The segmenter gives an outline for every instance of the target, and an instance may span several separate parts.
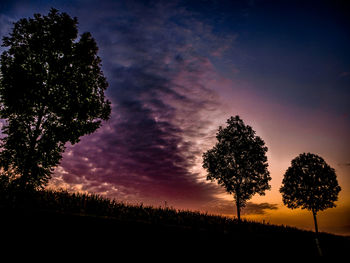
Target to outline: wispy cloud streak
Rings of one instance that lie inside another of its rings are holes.
[[[96,192],[121,199],[138,201],[164,199],[172,200],[176,204],[186,203],[190,200],[202,201],[212,198],[212,194],[217,190],[214,186],[198,181],[198,173],[193,169],[202,150],[200,140],[207,135],[211,118],[219,112],[220,104],[217,94],[205,85],[216,73],[209,59],[199,53],[193,45],[193,36],[198,33],[193,27],[188,27],[189,20],[183,20],[185,27],[171,21],[172,17],[180,14],[185,17],[186,10],[175,10],[171,13],[169,7],[159,4],[149,7],[134,3],[127,6],[127,10],[121,11],[115,6],[110,7],[108,16],[94,16],[108,22],[102,33],[98,33],[97,38],[103,50],[102,54],[106,73],[110,83],[109,95],[113,103],[112,119],[97,133],[82,139],[80,143],[68,148],[61,165],[57,170],[53,183],[59,185],[64,185],[85,191]],[[210,38],[211,31],[205,33]],[[199,24],[195,22],[194,27],[198,28]]]

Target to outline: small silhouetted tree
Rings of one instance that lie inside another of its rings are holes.
[[[240,214],[241,209],[245,206],[247,201],[255,194],[264,195],[266,190],[270,189],[269,182],[271,179],[269,172],[267,169],[268,165],[266,156],[267,148],[264,142],[260,137],[255,135],[255,131],[241,120],[238,115],[227,120],[227,127],[223,128],[220,126],[216,136],[218,142],[214,147],[203,154],[203,167],[208,171],[207,180],[216,181],[225,188],[227,192],[233,195],[237,209],[237,217],[240,222]]]
[[[77,18],[71,18],[67,13],[60,13],[52,8],[46,17],[35,13],[34,18],[22,19],[15,23],[12,32],[7,36],[3,38],[3,47],[8,48],[1,54],[0,95],[0,117],[6,120],[2,128],[2,132],[5,137],[1,139],[1,146],[0,161],[2,176],[6,176],[14,184],[33,189],[45,185],[51,176],[54,167],[58,165],[65,149],[66,142],[73,144],[78,143],[81,136],[92,133],[101,126],[101,121],[109,119],[111,109],[109,101],[105,99],[104,92],[108,85],[101,69],[101,59],[97,56],[98,48],[90,33],[83,33],[78,39]]]
[[[335,170],[328,165],[323,158],[317,155],[309,153],[304,153],[293,159],[290,166],[285,173],[280,190],[282,194],[284,204],[289,208],[294,209],[299,207],[311,211],[313,215],[316,235],[318,235],[317,217],[316,217],[318,212],[330,208],[335,207],[335,202],[338,198],[338,194],[341,189],[337,181]]]

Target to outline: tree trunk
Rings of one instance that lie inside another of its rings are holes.
[[[316,213],[313,209],[312,211],[314,220],[315,230],[316,235],[318,238],[318,231],[317,218],[316,219],[317,211]]]
[[[317,220],[316,215],[317,217],[317,213],[313,208],[312,210],[314,221],[315,229],[316,237],[315,239],[316,245],[318,252],[319,256],[321,256],[322,258],[323,254],[319,243],[318,234],[318,229]]]
[[[241,222],[240,211],[240,201],[238,195],[236,198],[236,204],[237,212],[238,222]]]
[[[31,135],[30,142],[28,152],[28,156],[23,173],[21,177],[20,184],[21,187],[26,188],[28,183],[30,182],[29,177],[33,175],[31,170],[33,166],[33,162],[36,160],[33,160],[33,155],[34,155],[38,137],[39,137],[40,133],[40,128],[42,121],[44,113],[44,109],[42,108],[38,115],[38,119],[36,123],[35,128],[32,132],[32,137]]]

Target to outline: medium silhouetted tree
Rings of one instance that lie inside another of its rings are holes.
[[[284,204],[289,208],[294,209],[299,207],[311,211],[313,215],[316,235],[318,235],[318,229],[316,216],[318,212],[330,208],[335,207],[335,202],[338,198],[338,194],[341,189],[337,181],[335,170],[328,165],[323,158],[317,155],[309,153],[304,153],[292,160],[291,165],[287,170],[284,176],[280,190],[282,194]]]
[[[12,32],[7,36],[3,38],[3,47],[8,48],[1,54],[0,97],[0,117],[6,121],[1,130],[5,137],[1,139],[1,145],[0,162],[2,175],[7,176],[11,182],[22,187],[35,188],[45,185],[51,176],[54,167],[58,165],[65,149],[66,142],[73,144],[78,143],[81,136],[92,133],[101,126],[101,121],[109,119],[111,109],[109,101],[105,99],[104,92],[108,85],[101,69],[101,59],[97,56],[98,48],[90,33],[83,33],[78,39],[77,18],[71,18],[67,13],[60,13],[52,8],[46,17],[35,13],[34,18],[22,19],[15,23]]]
[[[217,180],[218,184],[224,187],[228,193],[233,194],[237,209],[237,217],[240,222],[240,209],[245,206],[247,201],[255,194],[264,195],[266,190],[270,189],[269,182],[271,178],[267,169],[268,165],[266,156],[267,148],[264,142],[259,136],[255,136],[255,132],[251,127],[247,125],[237,116],[227,120],[227,127],[223,128],[220,126],[216,136],[218,142],[214,147],[203,154],[203,167],[208,171],[207,179],[212,181]]]

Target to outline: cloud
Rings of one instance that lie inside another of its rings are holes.
[[[214,132],[210,125],[217,115],[221,114],[219,97],[207,84],[217,74],[210,60],[200,52],[204,47],[202,42],[206,39],[210,42],[218,38],[205,25],[192,19],[186,10],[173,8],[160,2],[152,6],[145,6],[138,2],[132,2],[121,9],[115,2],[101,9],[96,6],[94,17],[84,21],[79,20],[81,24],[89,23],[100,47],[104,70],[110,85],[108,95],[113,104],[111,120],[106,123],[94,134],[82,138],[81,142],[73,146],[69,145],[59,168],[56,172],[51,184],[77,190],[99,193],[112,197],[128,201],[157,202],[167,200],[169,204],[184,206],[206,202],[214,197],[218,190],[216,186],[200,181],[199,168],[203,147],[209,143]],[[102,20],[104,25],[102,30],[95,28]],[[203,33],[202,41],[194,41],[198,36]],[[88,17],[85,12],[77,17]]]
[[[266,210],[276,210],[278,209],[278,205],[264,202],[266,203],[256,203],[248,202],[246,208],[244,208],[243,212],[242,210],[243,214],[252,214],[256,215],[265,214],[266,212]]]
[[[237,212],[236,206],[232,198],[232,201],[221,199],[214,199],[216,200],[211,200],[207,203],[205,203],[201,209],[210,213],[217,214],[219,214],[229,216],[236,216]],[[277,204],[269,203],[261,203],[247,202],[246,206],[241,210],[241,214],[244,215],[261,215],[265,214],[267,210],[275,210],[279,209]]]
[[[339,74],[339,77],[343,78],[344,76],[344,78],[350,76],[350,72],[348,71],[344,72],[346,71],[342,72]]]
[[[350,167],[350,162],[347,162],[343,163],[338,163],[339,166],[346,166]]]

